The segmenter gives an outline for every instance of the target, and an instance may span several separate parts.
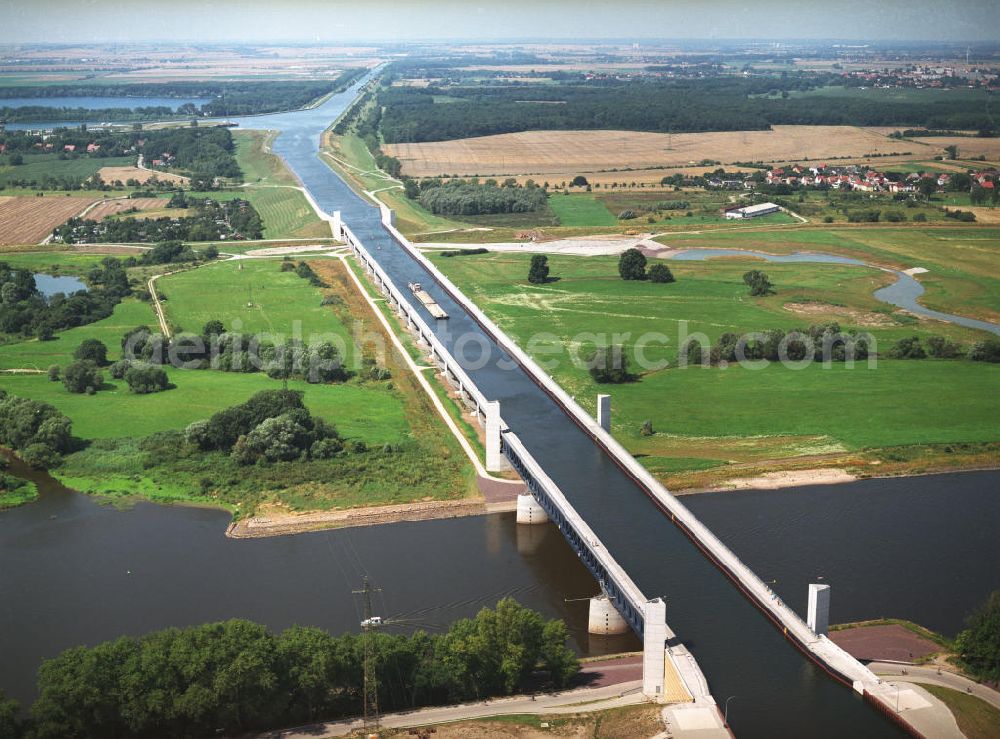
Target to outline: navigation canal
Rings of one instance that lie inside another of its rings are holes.
[[[72,645],[230,617],[250,618],[280,629],[295,623],[321,626],[334,632],[357,628],[359,617],[349,591],[366,572],[383,588],[382,613],[404,617],[407,627],[438,627],[509,594],[551,616],[567,618],[579,649],[598,653],[638,647],[636,640],[592,641],[585,635],[586,603],[565,601],[594,594],[596,585],[554,527],[516,527],[511,514],[325,532],[237,542],[223,538],[228,513],[141,503],[123,512],[48,483],[40,501],[0,515],[0,689],[27,702],[33,697],[33,675],[40,661]],[[875,480],[831,487],[695,496],[684,501],[779,592],[788,602],[804,610],[806,584],[820,575],[833,585],[833,620],[841,621],[888,615],[912,619],[954,634],[966,614],[1000,583],[991,562],[982,560],[1000,523],[995,491],[1000,487],[1000,473],[992,472],[892,480]],[[500,399],[504,416],[646,593],[667,598],[669,623],[697,657],[717,698],[735,695],[729,715],[737,736],[897,736],[897,729],[803,658],[522,373],[497,369],[501,356],[494,347],[490,363],[470,372],[488,396]],[[243,127],[281,128],[275,145],[324,209],[340,211],[397,281],[420,280],[452,315],[452,332],[479,331],[462,312],[383,231],[376,212],[347,188],[316,156],[320,133],[356,94],[356,86],[315,110],[243,120]]]
[[[716,696],[740,695],[743,711],[731,723],[739,736],[795,736],[807,731],[811,736],[892,736],[898,730],[854,695],[804,659],[653,504],[639,488],[589,439],[539,387],[510,361],[469,316],[383,228],[378,210],[358,196],[318,157],[320,135],[355,96],[355,88],[333,97],[317,109],[240,121],[243,126],[280,129],[272,150],[283,157],[325,212],[341,211],[343,218],[398,286],[420,281],[452,319],[437,323],[436,332],[488,398],[499,400],[505,420],[648,597],[665,596],[669,624],[695,654]]]

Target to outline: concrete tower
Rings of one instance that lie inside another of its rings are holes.
[[[807,620],[808,627],[818,635],[827,635],[829,626],[830,586],[826,584],[818,584],[814,583],[809,585]]]

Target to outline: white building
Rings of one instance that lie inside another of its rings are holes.
[[[743,219],[766,215],[780,211],[780,207],[772,203],[763,203],[755,205],[749,206],[728,211],[724,214],[727,219]]]

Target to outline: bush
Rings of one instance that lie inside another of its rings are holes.
[[[642,280],[646,279],[646,274],[645,269],[647,260],[640,250],[635,248],[631,248],[622,253],[619,260],[618,268],[620,276],[624,280]]]
[[[667,265],[658,262],[651,267],[648,274],[651,282],[656,283],[672,283],[676,281],[671,271]]]
[[[571,180],[570,185],[574,187],[585,187],[589,184],[587,178],[581,175],[577,175]]]
[[[124,374],[124,378],[131,392],[138,394],[148,394],[162,391],[169,388],[169,380],[167,374],[161,367],[147,364],[136,364],[129,367]]]
[[[618,215],[618,220],[630,220],[636,218],[636,212],[630,209],[622,210]]]
[[[969,354],[969,358],[974,361],[982,361],[994,363],[1000,362],[1000,339],[987,339],[974,344]]]
[[[890,349],[888,354],[891,358],[900,359],[924,359],[927,355],[920,342],[919,337],[913,336],[901,339]]]
[[[948,340],[944,337],[935,335],[928,338],[927,342],[929,355],[936,358],[954,358],[960,356],[962,351],[960,346],[956,343]]]
[[[983,605],[976,610],[967,620],[967,628],[958,634],[955,644],[962,664],[981,680],[995,681],[1000,680],[1000,590],[994,590]]]
[[[926,222],[927,220],[926,213],[921,212],[914,215],[912,219],[915,222]]]
[[[743,280],[750,288],[750,292],[751,296],[764,296],[775,292],[767,274],[760,270],[751,270],[743,274]]]
[[[62,458],[53,448],[46,444],[42,443],[34,443],[21,450],[20,455],[27,464],[36,469],[48,469],[57,466]]]
[[[74,352],[74,358],[78,360],[88,360],[99,366],[103,366],[107,364],[107,347],[100,341],[96,339],[87,339],[82,342]]]
[[[642,425],[640,431],[640,435],[644,437],[652,436],[654,433],[653,427],[651,421],[647,420]]]
[[[55,382],[59,381],[60,377],[60,367],[57,365],[52,365],[48,368],[48,372],[47,372],[49,380]]]
[[[112,364],[109,369],[109,373],[113,379],[117,379],[120,380],[125,378],[126,373],[133,364],[133,360],[125,358]]]
[[[634,379],[628,372],[628,361],[623,348],[619,345],[609,347],[599,347],[589,358],[589,372],[594,381],[600,384],[619,384],[628,382]]]
[[[63,377],[63,384],[69,392],[77,394],[87,392],[91,394],[100,388],[103,384],[103,377],[98,367],[94,362],[87,360],[82,360],[73,363],[66,367]]]
[[[547,261],[547,256],[540,254],[535,254],[532,258],[528,276],[528,281],[533,284],[543,284],[547,282],[549,278],[549,267]]]

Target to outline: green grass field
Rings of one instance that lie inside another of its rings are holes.
[[[91,268],[99,263],[109,255],[103,254],[90,254],[71,251],[69,247],[51,246],[47,247],[36,247],[39,251],[12,251],[8,252],[0,251],[0,262],[6,262],[14,268],[29,269],[46,274],[59,275],[71,275],[78,276],[86,274]]]
[[[778,294],[755,300],[748,295],[740,275],[760,262],[727,260],[704,263],[669,263],[678,281],[668,285],[620,281],[615,258],[548,256],[552,274],[560,280],[538,287],[526,282],[529,255],[490,254],[454,259],[434,258],[439,267],[512,336],[540,360],[559,360],[552,376],[593,413],[598,392],[612,392],[614,433],[655,472],[663,476],[733,463],[744,464],[852,453],[865,449],[917,444],[979,443],[999,440],[995,419],[1000,410],[1000,367],[965,361],[878,361],[877,368],[811,365],[801,371],[773,364],[765,369],[675,367],[682,321],[688,334],[702,332],[713,341],[726,331],[804,328],[811,323],[837,319],[843,327],[870,331],[883,351],[901,336],[941,333],[967,345],[982,334],[942,324],[926,325],[905,316],[891,315],[870,294],[887,279],[883,272],[867,268],[829,265],[765,265]],[[646,372],[638,382],[612,386],[595,384],[584,367],[572,365],[573,351],[583,357],[597,335],[628,347],[633,369],[639,371],[634,346],[646,332],[661,332],[669,343],[656,338],[644,353],[650,361],[669,360],[669,368]],[[783,305],[809,301],[831,304],[833,310],[852,309],[852,315],[793,313]],[[528,343],[538,331],[552,332],[558,342]],[[890,322],[885,326],[859,326],[853,321],[861,316]],[[649,419],[656,434],[640,437],[640,426]]]
[[[313,286],[293,272],[280,272],[282,261],[269,259],[218,262],[198,269],[162,278],[156,284],[167,297],[164,309],[170,324],[197,334],[208,320],[221,319],[229,328],[247,333],[264,333],[291,338],[297,332],[306,342],[311,335],[334,337],[346,347],[354,346],[349,330],[329,307],[320,305],[325,293],[331,292]]]
[[[7,186],[14,180],[36,180],[40,182],[45,176],[86,179],[103,167],[120,166],[128,166],[134,164],[134,159],[127,157],[83,157],[76,159],[60,159],[58,154],[51,153],[47,154],[24,154],[24,163],[19,166],[11,166],[4,161],[0,163],[0,186]]]
[[[570,227],[581,226],[613,226],[617,224],[617,219],[596,196],[585,194],[552,194],[549,198],[549,205],[558,218],[561,225]]]
[[[777,253],[812,251],[840,254],[900,269],[922,267],[930,271],[918,277],[927,290],[920,300],[926,307],[995,321],[1000,320],[1000,229],[973,226],[949,228],[892,227],[880,226],[799,228],[769,231],[764,230],[681,234],[660,237],[658,241],[677,248],[712,247],[749,249]]]
[[[922,687],[945,703],[954,715],[961,731],[968,739],[995,739],[1000,733],[1000,710],[980,698],[937,685],[923,684]]]
[[[192,455],[178,442],[167,443],[176,455],[165,461],[151,452],[145,440],[158,433],[183,430],[190,423],[247,400],[257,392],[283,386],[265,375],[166,368],[173,388],[157,394],[137,395],[105,372],[105,385],[95,396],[69,393],[61,382],[51,382],[45,374],[0,374],[0,386],[8,392],[50,403],[72,419],[74,435],[89,442],[87,448],[68,456],[55,473],[65,484],[83,491],[112,496],[138,496],[161,502],[201,503],[225,507],[238,515],[248,515],[262,505],[277,504],[289,510],[316,510],[465,497],[474,489],[469,464],[408,372],[390,357],[386,361],[393,374],[392,382],[371,382],[359,377],[343,383],[314,385],[292,379],[287,387],[302,391],[309,411],[334,424],[345,439],[365,442],[370,451],[291,465],[240,467],[223,454]],[[216,263],[162,280],[171,319],[197,330],[213,317],[245,332],[299,333],[307,342],[312,334],[344,341],[353,352],[352,330],[370,331],[374,321],[347,279],[330,278],[331,288],[318,289],[292,273],[280,273],[280,260],[248,261],[241,272],[234,263]],[[68,365],[77,346],[87,337],[104,341],[113,360],[119,356],[121,335],[137,325],[156,325],[151,307],[133,298],[118,305],[112,316],[94,324],[60,332],[52,342],[23,341],[0,344],[0,368],[47,368],[50,364]],[[51,271],[42,254],[17,254],[19,258],[44,271]],[[337,294],[343,302],[333,306],[320,306],[323,296]],[[254,309],[246,308],[248,286],[253,284]],[[57,252],[46,256],[53,262],[66,256]]]

